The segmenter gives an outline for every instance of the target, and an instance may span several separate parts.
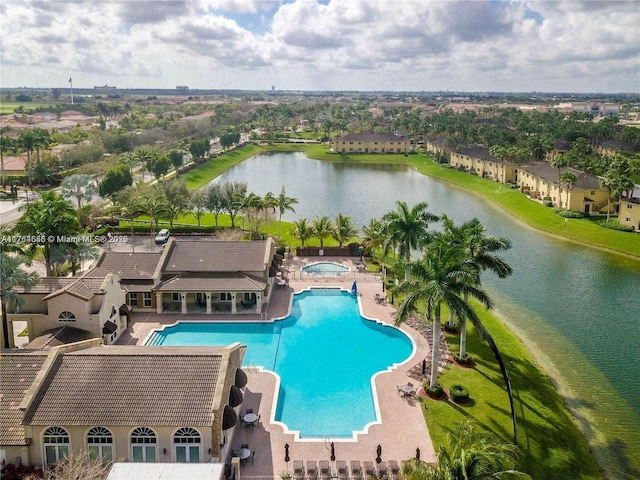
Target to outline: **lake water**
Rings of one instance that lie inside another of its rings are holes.
[[[577,421],[599,462],[612,478],[625,478],[631,468],[625,463],[640,450],[640,359],[638,343],[640,326],[640,262],[546,236],[522,224],[491,204],[470,193],[422,175],[406,167],[386,165],[357,165],[308,159],[303,153],[279,153],[254,157],[232,168],[213,181],[247,181],[249,191],[262,195],[270,191],[277,195],[285,184],[287,195],[299,199],[295,213],[287,212],[282,219],[289,221],[326,215],[333,219],[340,213],[351,217],[359,227],[393,209],[397,200],[405,201],[411,206],[420,201],[428,201],[431,213],[448,215],[458,223],[477,217],[483,222],[489,234],[507,236],[513,241],[513,248],[502,255],[514,269],[513,275],[504,281],[487,275],[482,282],[494,298],[498,313],[525,338],[539,360],[558,383]]]

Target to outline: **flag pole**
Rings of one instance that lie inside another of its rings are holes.
[[[69,85],[70,83],[71,102],[72,106],[74,103],[73,90],[72,77],[70,77],[68,81]]]

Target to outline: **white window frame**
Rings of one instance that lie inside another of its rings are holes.
[[[184,427],[179,429],[175,432],[173,438],[174,452],[175,463],[201,463],[201,436],[198,431],[190,427]]]
[[[172,302],[180,302],[182,301],[182,297],[181,293],[177,292],[172,292]],[[177,295],[177,299],[176,297]]]
[[[58,322],[63,323],[74,323],[76,322],[76,318],[74,314],[72,312],[68,311],[64,311],[59,314],[58,318]]]
[[[220,301],[223,302],[231,302],[232,300],[232,296],[231,292],[221,292],[220,295]]]
[[[67,456],[70,450],[70,439],[69,434],[63,427],[48,427],[43,433],[43,442],[44,464],[48,466],[57,464]],[[50,458],[47,451],[53,452],[56,461],[49,462]]]
[[[108,465],[114,461],[113,457],[114,451],[113,435],[110,430],[104,427],[92,427],[87,433],[87,447],[89,460],[93,460],[100,459],[103,465]]]
[[[146,307],[151,307],[152,305],[152,296],[151,292],[143,292],[143,306]]]
[[[138,296],[137,292],[129,292],[129,305],[132,307],[138,307]]]
[[[158,460],[158,442],[156,433],[151,429],[147,427],[138,427],[130,433],[131,457],[131,461],[140,461],[144,463],[156,463]],[[153,450],[153,459],[148,459],[150,450],[151,447]],[[140,449],[139,459],[136,459],[136,449]]]

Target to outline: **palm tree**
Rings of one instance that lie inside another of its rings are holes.
[[[27,165],[28,181],[28,185],[31,186],[31,176],[32,172],[31,163],[31,155],[33,152],[37,140],[33,130],[27,130],[21,134],[18,138],[18,143],[21,148],[27,152]]]
[[[269,213],[275,213],[276,209],[276,198],[272,192],[267,192],[261,199],[261,208],[264,212],[265,218],[265,237],[268,236],[268,221]]]
[[[158,226],[160,216],[165,213],[166,209],[165,198],[161,195],[156,195],[152,196],[146,196],[141,199],[139,205],[141,211],[150,217],[151,231],[151,240],[155,235],[155,230]]]
[[[336,218],[334,228],[332,234],[332,238],[338,241],[340,248],[346,242],[352,238],[357,235],[358,230],[353,223],[351,217],[345,216],[340,213]]]
[[[301,242],[301,246],[304,247],[306,241],[312,237],[314,233],[313,229],[306,218],[294,222],[293,226],[290,231],[290,234]]]
[[[93,195],[97,193],[97,188],[90,175],[84,174],[75,174],[68,177],[64,178],[61,184],[62,189],[61,192],[66,199],[71,197],[76,198],[78,215],[79,217],[82,209],[82,203],[91,201]]]
[[[278,210],[279,214],[278,225],[278,243],[280,243],[281,237],[281,223],[282,215],[287,211],[296,212],[292,205],[298,204],[298,200],[295,198],[286,196],[285,187],[283,184],[280,194],[275,198],[274,207]]]
[[[386,237],[384,233],[385,229],[382,221],[378,219],[371,219],[369,225],[367,225],[362,228],[363,235],[362,241],[368,253],[372,255],[375,259],[375,252],[379,249],[383,249],[386,243]]]
[[[334,230],[334,226],[328,216],[320,217],[316,217],[316,219],[312,221],[312,227],[313,233],[319,240],[321,249],[324,245],[324,239],[330,236]]]
[[[131,240],[132,252],[135,253],[134,228],[133,221],[134,223],[135,218],[144,213],[143,209],[140,203],[140,199],[134,195],[133,187],[127,187],[116,195],[115,207],[117,212],[129,221],[131,229]]]
[[[2,311],[2,325],[3,347],[10,348],[7,312],[8,308],[14,309],[19,307],[24,303],[24,299],[20,298],[14,290],[15,287],[28,288],[32,287],[38,282],[39,278],[37,274],[33,272],[29,273],[21,269],[20,266],[26,259],[21,256],[10,256],[0,253],[0,307]]]
[[[387,213],[382,217],[383,221],[387,222],[386,229],[390,243],[397,242],[399,246],[399,252],[405,261],[405,280],[409,278],[408,265],[411,259],[411,250],[419,247],[425,244],[427,240],[428,224],[439,220],[438,216],[429,212],[427,202],[420,202],[410,209],[405,201],[396,202],[397,210]]]
[[[403,478],[414,480],[483,480],[493,478],[531,479],[529,475],[516,470],[518,462],[518,449],[516,445],[499,442],[487,433],[478,430],[477,426],[467,419],[448,435],[449,439],[447,446],[440,446],[435,466],[417,458],[411,459],[403,464],[402,471]]]
[[[11,127],[6,126],[0,128],[0,179],[3,190],[5,186],[4,156],[5,153],[15,152],[17,144],[16,140],[13,138],[3,134],[11,130]]]
[[[478,271],[477,279],[480,286],[480,272],[490,270],[500,278],[505,278],[513,272],[513,268],[501,258],[491,253],[511,248],[511,240],[505,237],[484,235],[485,228],[480,221],[476,218],[464,223],[458,227],[449,217],[443,216],[442,218],[447,241],[460,247],[466,263]],[[466,318],[460,317],[460,358],[466,358]],[[468,293],[463,291],[463,301],[468,304]]]
[[[47,276],[52,276],[51,248],[59,243],[58,238],[78,234],[79,228],[76,212],[66,199],[52,191],[42,193],[42,200],[30,203],[24,206],[25,212],[16,225],[16,232],[25,235],[34,236],[42,240],[29,246],[30,251],[33,255],[37,246],[42,244]]]
[[[437,382],[442,305],[446,305],[459,318],[466,317],[479,324],[479,319],[475,311],[461,299],[460,295],[465,292],[482,303],[487,309],[493,305],[486,293],[476,285],[477,272],[466,263],[459,247],[447,241],[446,235],[435,234],[422,259],[410,262],[407,266],[411,276],[395,287],[405,295],[397,311],[396,324],[400,324],[417,311],[418,305],[425,304],[425,319],[433,322],[433,341],[430,386],[435,387]]]
[[[569,198],[570,192],[577,182],[577,178],[576,174],[570,171],[565,171],[559,174],[559,179],[560,183],[565,185],[567,189],[567,199],[565,207],[565,210],[569,210]]]

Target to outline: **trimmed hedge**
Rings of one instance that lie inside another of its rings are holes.
[[[633,227],[628,225],[623,225],[619,223],[619,222],[615,220],[611,220],[607,221],[603,220],[597,222],[598,225],[605,228],[617,231],[626,232],[633,232],[635,231]]]
[[[449,392],[450,397],[453,401],[458,403],[467,401],[469,398],[469,390],[465,387],[461,385],[455,384],[450,387]]]
[[[444,392],[444,391],[443,387],[439,384],[433,387],[429,387],[429,381],[425,380],[423,384],[423,387],[427,395],[434,398],[438,398],[442,396]]]

